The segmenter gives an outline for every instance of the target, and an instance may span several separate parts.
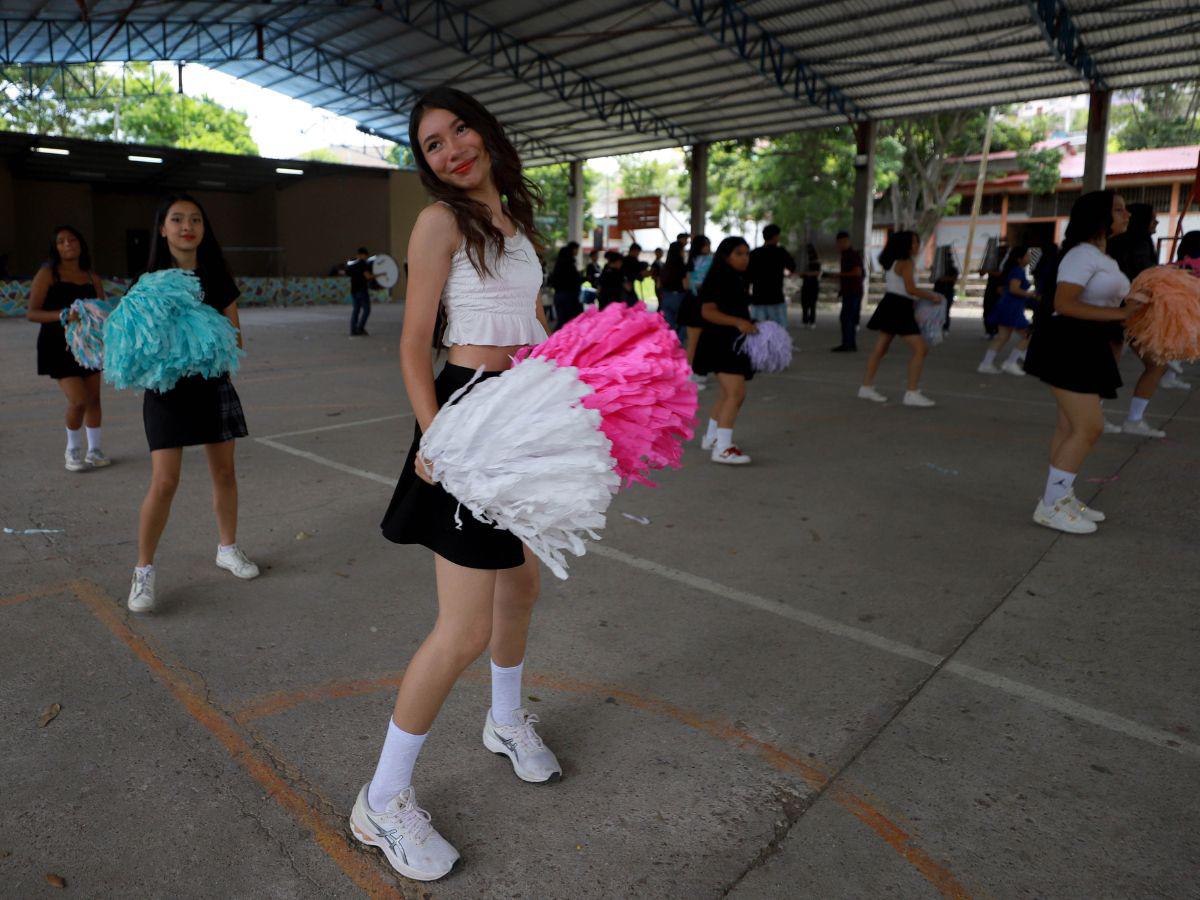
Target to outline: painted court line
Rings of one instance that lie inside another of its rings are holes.
[[[736,589],[697,575],[637,557],[601,543],[592,542],[589,546],[590,552],[729,601],[801,623],[807,627],[933,667],[941,665],[946,659],[933,653],[754,594]],[[951,660],[941,670],[1116,733],[1200,760],[1200,745],[1183,740],[1179,736],[1061,696],[1004,676]],[[395,485],[395,479],[347,466],[334,460],[264,439],[258,439],[261,443],[343,472],[391,486]]]
[[[268,435],[255,439],[262,441],[335,430],[351,427],[373,424],[381,422],[410,417],[413,416],[413,412],[406,412],[362,420],[351,421],[317,427]]]

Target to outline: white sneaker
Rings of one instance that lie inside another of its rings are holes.
[[[140,571],[135,568],[126,607],[133,613],[148,613],[153,611],[155,607],[155,569],[151,567],[144,571]]]
[[[1173,369],[1168,369],[1162,378],[1159,384],[1160,388],[1170,389],[1191,390],[1191,383],[1181,379]]]
[[[95,468],[105,467],[111,465],[111,460],[99,449],[89,449],[86,454],[85,461],[88,466]]]
[[[1105,418],[1103,421],[1103,434],[1119,434],[1124,432],[1121,426],[1111,422]]]
[[[538,717],[522,707],[513,713],[518,724],[511,727],[495,723],[489,707],[483,732],[483,744],[491,752],[506,756],[511,760],[515,773],[521,780],[532,783],[548,783],[558,781],[562,774],[562,769],[553,752],[546,746],[533,728],[539,721]]]
[[[857,398],[878,403],[883,403],[887,402],[887,397],[879,392],[872,386],[867,386],[863,385],[858,389]]]
[[[1043,501],[1039,499],[1033,515],[1033,521],[1040,525],[1068,533],[1077,534],[1086,534],[1095,532],[1098,527],[1095,521],[1086,518],[1077,512],[1074,505],[1068,497],[1064,497],[1052,506],[1045,505]]]
[[[237,545],[233,545],[230,549],[217,548],[216,565],[231,572],[237,577],[243,579],[253,579],[260,574],[259,568],[247,558]]]
[[[65,467],[67,471],[76,472],[84,471],[89,468],[84,457],[84,451],[81,449],[66,449],[64,455]]]
[[[990,363],[981,363],[977,368],[977,372],[981,374],[994,375],[1001,375],[1001,369]]]
[[[714,435],[710,437],[706,433],[704,437],[701,438],[700,449],[707,451],[711,450],[715,444],[716,436]]]
[[[1015,361],[1004,362],[1001,368],[1001,372],[1015,376],[1022,377],[1026,374],[1020,364]]]
[[[1165,431],[1153,428],[1146,423],[1143,418],[1135,421],[1127,419],[1122,426],[1120,430],[1124,433],[1143,437],[1164,438],[1166,435]]]
[[[1071,503],[1076,512],[1082,517],[1089,521],[1098,523],[1106,520],[1106,516],[1103,512],[1090,508],[1077,498],[1072,490],[1067,496],[1066,500]]]
[[[902,404],[905,406],[919,407],[924,408],[933,407],[937,404],[934,401],[922,394],[918,389],[914,391],[906,391],[903,398]]]
[[[350,816],[351,830],[357,840],[364,844],[379,847],[392,867],[404,877],[421,881],[432,881],[443,877],[451,871],[459,858],[459,852],[432,827],[429,813],[417,806],[414,788],[407,788],[389,802],[382,812],[374,812],[367,803],[369,783],[361,789]]]
[[[715,445],[712,450],[711,460],[716,463],[731,465],[743,465],[751,463],[751,457],[743,452],[736,445],[732,445],[721,452]]]

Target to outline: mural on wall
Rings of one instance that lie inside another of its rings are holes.
[[[240,307],[263,306],[303,306],[337,304],[350,304],[349,281],[346,277],[314,277],[239,277],[235,279],[243,292],[238,302]],[[0,317],[25,317],[32,279],[0,280]],[[131,283],[130,279],[115,278],[102,280],[107,294],[111,299],[123,295]],[[371,299],[376,302],[391,302],[392,298],[387,290],[374,290]]]

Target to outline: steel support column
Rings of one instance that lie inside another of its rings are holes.
[[[873,119],[855,124],[856,152],[854,163],[855,176],[851,244],[862,253],[864,264],[864,275],[869,269],[869,255],[867,251],[870,241],[873,225],[876,143],[877,124]]]
[[[1093,88],[1090,93],[1087,133],[1082,189],[1084,193],[1104,189],[1107,148],[1109,112],[1111,97],[1111,91]]]
[[[582,247],[584,243],[583,226],[584,205],[585,197],[583,173],[584,160],[573,160],[569,163],[568,206],[568,224],[567,237],[568,241],[578,241]],[[581,253],[576,253],[577,263]]]
[[[690,162],[690,197],[691,219],[690,226],[692,235],[698,235],[704,232],[707,217],[708,199],[708,187],[707,180],[709,149],[709,143],[697,143],[691,147]]]

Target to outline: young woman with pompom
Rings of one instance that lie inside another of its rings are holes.
[[[492,703],[483,720],[483,746],[510,759],[518,778],[538,784],[559,779],[560,764],[533,729],[538,719],[521,706],[521,681],[529,624],[540,586],[537,559],[514,534],[479,521],[429,476],[428,462],[419,455],[420,439],[453,393],[505,372],[520,349],[546,340],[548,330],[538,299],[542,279],[534,211],[540,192],[523,174],[519,155],[494,116],[471,96],[443,86],[423,95],[411,113],[409,138],[422,183],[434,201],[419,214],[407,248],[410,267],[400,351],[401,368],[417,429],[381,530],[393,542],[422,545],[433,552],[438,602],[437,624],[411,659],[400,686],[374,776],[359,792],[351,814],[352,831],[360,842],[380,847],[395,870],[416,880],[434,880],[449,873],[460,856],[419,807],[412,783],[412,771],[427,734],[457,678],[486,649],[491,648]],[[448,352],[447,361],[435,379],[432,344]],[[470,384],[481,367],[483,378]]]
[[[732,236],[721,240],[698,292],[703,324],[692,363],[694,371],[699,375],[716,374],[719,389],[701,445],[701,449],[710,450],[712,462],[730,465],[745,465],[752,459],[733,443],[733,430],[746,394],[746,382],[753,378],[754,370],[749,357],[735,346],[740,336],[757,333],[757,326],[751,318],[746,274],[749,264],[749,245],[743,238]]]
[[[1109,239],[1124,232],[1130,219],[1122,197],[1111,190],[1084,193],[1073,205],[1064,238],[1053,296],[1043,297],[1024,368],[1051,387],[1059,411],[1050,449],[1050,465],[1044,491],[1034,510],[1035,523],[1071,534],[1094,533],[1105,514],[1087,507],[1075,496],[1073,485],[1080,469],[1103,428],[1101,398],[1114,398],[1122,382],[1110,345],[1113,332],[1130,315],[1131,307],[1122,305],[1131,283],[1106,251]]]
[[[194,375],[182,378],[167,391],[146,390],[143,396],[143,421],[151,455],[151,482],[140,509],[138,536],[138,558],[127,603],[130,611],[143,613],[155,610],[155,553],[170,514],[172,502],[179,483],[184,446],[204,445],[213,489],[213,500],[219,538],[215,564],[242,579],[257,578],[260,569],[237,546],[238,492],[235,463],[235,440],[248,434],[239,397],[227,373],[213,377]],[[156,211],[148,272],[174,268],[194,271],[199,280],[203,303],[220,312],[237,331],[237,347],[243,347],[237,305],[240,292],[230,273],[212,225],[198,200],[181,192],[166,197]]]

